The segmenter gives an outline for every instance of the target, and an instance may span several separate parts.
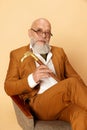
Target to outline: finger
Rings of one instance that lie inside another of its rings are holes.
[[[51,73],[52,71],[46,66],[43,65],[41,66],[37,69],[41,72],[47,72]]]
[[[40,73],[39,77],[40,75],[39,80],[41,80],[42,78],[46,78],[50,77],[50,74],[49,73]]]

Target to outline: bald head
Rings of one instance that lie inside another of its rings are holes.
[[[37,28],[35,27],[39,28],[37,27],[44,26],[42,27],[47,26],[51,32],[51,25],[49,21],[47,19],[43,18],[38,18],[40,19],[37,19],[32,23],[31,28]]]

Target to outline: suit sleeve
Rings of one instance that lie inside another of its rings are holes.
[[[14,95],[26,93],[31,91],[33,90],[29,87],[27,79],[27,76],[26,76],[22,78],[20,78],[19,69],[20,65],[19,67],[19,62],[17,58],[16,57],[16,56],[12,51],[10,55],[10,60],[8,69],[7,74],[4,85],[5,90],[7,94],[11,96]]]

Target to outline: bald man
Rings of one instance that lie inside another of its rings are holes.
[[[29,28],[28,33],[30,40],[30,44],[26,46],[19,48],[10,52],[10,61],[5,82],[5,90],[7,94],[11,96],[14,95],[19,95],[20,98],[23,98],[24,102],[28,101],[29,106],[31,107],[32,111],[34,114],[34,116],[41,120],[62,120],[70,122],[72,126],[72,130],[87,130],[87,88],[85,84],[81,78],[73,68],[69,62],[69,61],[63,49],[58,47],[53,46],[49,45],[51,37],[53,36],[51,30],[51,25],[49,21],[44,18],[40,18],[35,20],[32,24],[30,30]]]

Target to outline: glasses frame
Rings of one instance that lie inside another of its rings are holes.
[[[36,29],[31,28],[31,30],[35,32],[38,36],[42,36],[43,34],[44,33],[46,37],[50,38],[48,37],[52,36],[54,35],[50,32],[44,32],[40,29],[34,30]]]

